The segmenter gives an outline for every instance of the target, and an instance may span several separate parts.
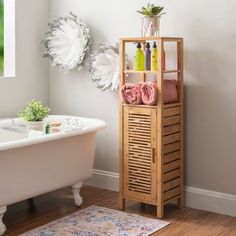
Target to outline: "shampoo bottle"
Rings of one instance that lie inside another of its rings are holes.
[[[138,42],[137,47],[134,58],[134,70],[136,71],[140,71],[144,70],[144,54],[141,48],[141,44],[139,43]]]
[[[157,63],[158,59],[158,55],[156,41],[155,43],[154,41],[153,46],[151,53],[151,71],[157,71],[158,65]]]
[[[145,54],[145,70],[150,70],[151,68],[151,56],[150,43],[146,43]]]

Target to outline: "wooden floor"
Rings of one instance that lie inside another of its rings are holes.
[[[74,207],[72,197],[69,189],[64,189],[59,191],[58,191],[35,198],[33,205],[26,201],[9,206],[7,213],[4,218],[4,221],[7,227],[7,235],[11,236],[20,234],[59,218],[79,210],[80,209]],[[172,236],[170,235],[183,236],[183,235],[190,236],[216,236],[220,235],[225,236],[236,236],[236,218],[188,208],[178,209],[173,205],[166,205],[166,216],[165,220],[171,222],[170,225],[154,234],[155,235]],[[82,208],[95,204],[97,205],[115,209],[118,209],[118,193],[106,190],[89,187],[83,187],[81,194],[84,200]],[[129,202],[126,211],[150,217],[155,218],[155,207],[146,204],[144,208],[139,203],[135,203]]]

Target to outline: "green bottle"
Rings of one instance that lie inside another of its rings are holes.
[[[157,71],[158,67],[158,55],[156,42],[154,41],[152,50],[151,51],[151,71]]]
[[[144,54],[141,48],[141,44],[139,43],[138,42],[136,52],[134,58],[134,70],[137,71],[143,71],[144,69],[145,62],[144,55]]]

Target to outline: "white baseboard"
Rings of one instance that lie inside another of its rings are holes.
[[[192,187],[185,187],[185,204],[187,207],[194,208],[221,214],[228,215],[236,217],[236,195],[229,194],[218,192]],[[94,173],[93,177],[86,181],[85,184],[91,186],[110,190],[118,192],[119,190],[119,174],[117,173],[110,172],[94,169]]]
[[[236,217],[236,195],[229,194],[202,189],[198,188],[190,187],[185,187],[185,205],[189,207],[203,210],[217,213]]]
[[[89,179],[85,181],[85,184],[91,186],[104,189],[108,189],[109,190],[118,192],[119,190],[119,174],[117,173],[94,169],[93,175],[94,176]]]

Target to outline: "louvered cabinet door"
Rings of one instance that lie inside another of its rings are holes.
[[[124,161],[123,165],[124,175],[124,195],[131,199],[143,201],[144,200],[147,202],[154,203],[157,201],[156,190],[157,185],[156,176],[156,117],[156,109],[146,109],[135,107],[124,107]]]

